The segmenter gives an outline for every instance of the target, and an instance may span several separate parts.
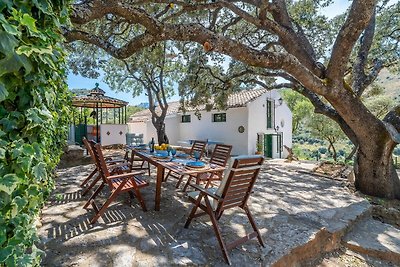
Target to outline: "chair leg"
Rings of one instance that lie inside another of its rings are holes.
[[[97,182],[101,179],[101,175],[99,173],[98,175],[86,189],[82,192],[82,196],[85,196],[89,191],[90,190],[94,187]]]
[[[136,197],[138,200],[141,206],[143,211],[146,212],[147,210],[144,199],[143,198],[139,189],[137,188],[133,189],[135,190],[135,193]]]
[[[207,209],[207,213],[209,214],[212,224],[212,225],[218,241],[223,254],[224,258],[229,265],[231,265],[231,262],[229,257],[227,248],[222,238],[221,232],[220,228],[218,224],[218,220],[216,218],[210,202],[207,196],[205,196],[205,201]]]
[[[80,185],[80,187],[82,187],[96,174],[97,170],[97,168],[95,168],[89,175]]]
[[[171,173],[171,169],[165,177],[163,181],[166,182]]]
[[[186,191],[190,183],[190,181],[191,181],[193,177],[189,175],[188,179],[183,189],[182,190],[183,192],[187,192]]]
[[[90,204],[91,200],[95,198],[103,188],[105,186],[104,181],[96,190],[88,200],[83,207],[85,210],[91,203]]]
[[[185,224],[184,228],[188,228],[191,222],[194,217],[203,197],[204,196],[201,192],[197,199],[194,206],[191,211]]]
[[[97,221],[100,216],[102,216],[107,208],[111,203],[117,196],[120,192],[126,183],[127,183],[128,179],[126,179],[112,192],[110,196],[106,201],[95,215],[91,220],[90,223],[93,224]]]
[[[265,246],[260,233],[257,226],[247,205],[246,205],[242,208],[244,209],[249,220],[251,224],[253,229],[257,234],[257,238],[261,246],[265,247]]]
[[[184,175],[181,175],[175,187],[178,188],[179,188],[180,185],[183,180]],[[185,191],[185,190],[186,189],[182,190]],[[190,180],[190,175],[189,178]]]
[[[150,164],[147,162],[143,160],[140,168],[145,169],[149,170],[148,171],[148,175],[150,176],[151,175]],[[144,167],[146,163],[147,163],[147,167]]]
[[[126,160],[129,160],[129,152],[127,149],[123,158]]]

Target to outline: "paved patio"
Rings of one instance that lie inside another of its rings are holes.
[[[61,169],[57,173],[56,188],[42,212],[39,234],[42,242],[41,247],[47,255],[43,258],[43,266],[146,266],[199,265],[226,266],[209,220],[206,216],[194,220],[188,230],[183,227],[191,206],[184,193],[176,189],[174,178],[163,184],[162,191],[161,211],[154,211],[155,175],[150,178],[150,186],[142,190],[149,212],[143,212],[135,199],[130,203],[128,194],[121,196],[108,210],[103,218],[93,225],[88,223],[94,211],[81,208],[88,196],[82,197],[79,184],[93,169],[94,165],[87,165]],[[266,247],[261,247],[255,239],[229,252],[233,266],[287,266],[306,263],[321,252],[332,250],[339,246],[340,240],[354,221],[369,214],[370,206],[368,202],[350,192],[341,182],[306,173],[316,166],[312,163],[288,163],[282,160],[270,160],[265,163],[249,204],[263,237]],[[243,235],[250,230],[246,215],[240,210],[232,210],[223,214],[220,222],[224,239],[231,240]]]

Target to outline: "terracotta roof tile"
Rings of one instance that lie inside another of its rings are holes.
[[[231,108],[242,107],[246,106],[247,103],[251,102],[269,90],[265,89],[254,89],[252,90],[245,90],[231,94],[228,98],[227,104],[227,108]],[[151,112],[147,109],[136,113],[130,117],[130,122],[148,121],[151,117]],[[167,116],[175,114],[180,112],[179,108],[180,108],[180,101],[168,102],[169,106],[167,112]],[[189,111],[195,111],[196,107],[187,107],[186,110]],[[201,105],[197,107],[200,110],[205,110],[205,105]],[[158,114],[162,111],[157,106],[156,111]]]

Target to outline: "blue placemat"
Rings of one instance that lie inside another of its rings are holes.
[[[153,156],[157,158],[168,158],[168,154],[166,153],[155,153]]]
[[[190,161],[186,163],[186,166],[190,167],[199,168],[204,167],[205,165],[205,163],[201,161]]]

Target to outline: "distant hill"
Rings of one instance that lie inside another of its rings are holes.
[[[137,105],[139,107],[145,109],[149,108],[149,103],[141,103]]]
[[[70,89],[71,92],[78,96],[87,95],[88,95],[89,91],[90,90],[84,89]]]
[[[377,77],[376,83],[384,88],[385,88],[385,93],[389,96],[395,98],[395,97],[399,98],[400,94],[400,75],[398,74],[390,73],[387,69],[383,69],[380,73],[378,79]]]

